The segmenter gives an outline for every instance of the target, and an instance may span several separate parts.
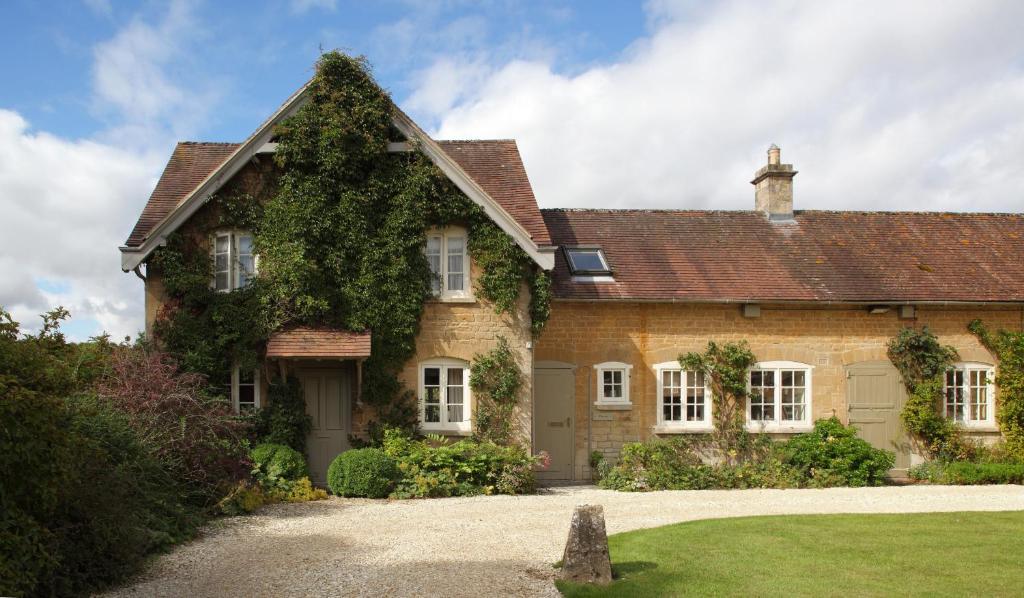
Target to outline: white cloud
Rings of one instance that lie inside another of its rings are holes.
[[[90,141],[71,141],[30,130],[26,121],[14,112],[0,109],[0,196],[3,200],[4,217],[0,222],[0,303],[29,328],[37,322],[36,315],[60,303],[69,309],[75,319],[95,319],[101,328],[117,336],[136,333],[141,327],[142,291],[137,278],[120,273],[117,246],[123,241],[140,205],[154,183],[153,175],[160,163],[132,152]],[[40,281],[60,281],[43,284],[50,290],[40,290]]]
[[[108,125],[91,139],[69,139],[32,129],[20,114],[0,108],[0,198],[4,211],[0,223],[0,303],[30,330],[39,323],[35,315],[59,304],[71,310],[70,336],[78,341],[106,330],[116,337],[137,333],[143,326],[143,288],[139,279],[121,272],[118,246],[122,244],[154,185],[175,138],[190,137],[216,100],[216,93],[191,91],[202,88],[188,44],[195,41],[202,28],[193,20],[190,2],[174,1],[154,24],[135,17],[109,40],[95,46],[93,70],[93,109]],[[102,12],[103,2],[89,4]]]
[[[202,36],[202,28],[193,16],[192,2],[185,0],[178,0],[169,4],[166,13],[158,23],[153,24],[137,17],[110,39],[94,47],[93,82],[95,112],[111,121],[102,138],[115,144],[146,148],[188,136],[205,118],[220,95],[212,85],[204,86],[192,76],[187,87],[181,86],[181,79],[188,79],[195,59],[187,49]]]
[[[293,12],[300,14],[302,14],[312,9],[318,9],[330,11],[335,11],[337,7],[337,0],[292,0],[291,5]]]
[[[731,2],[706,5],[667,1],[648,4],[649,35],[633,44],[617,61],[568,76],[555,72],[548,61],[533,59],[481,64],[463,56],[436,59],[409,100],[415,114],[427,122],[439,122],[437,137],[517,137],[542,206],[577,206],[749,209],[752,205],[751,174],[765,162],[765,149],[773,142],[782,146],[784,161],[792,161],[801,174],[796,179],[797,208],[1021,211],[1024,173],[1018,163],[1024,152],[1024,123],[1019,116],[1024,97],[1024,37],[1018,35],[1024,4],[1011,2],[956,3],[908,2]]]

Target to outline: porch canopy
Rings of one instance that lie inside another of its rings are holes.
[[[329,328],[297,327],[279,331],[272,334],[267,344],[266,358],[299,359],[362,359],[370,356],[371,346],[371,332],[355,332]]]

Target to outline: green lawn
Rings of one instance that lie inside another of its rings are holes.
[[[616,581],[605,589],[558,582],[559,589],[568,596],[665,596],[699,595],[758,596],[829,595],[841,596],[936,595],[1024,596],[1024,512],[965,512],[940,514],[775,516],[697,521],[610,536],[610,551]]]

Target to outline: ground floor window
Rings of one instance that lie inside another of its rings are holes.
[[[944,416],[968,427],[977,427],[994,426],[994,369],[991,365],[976,363],[959,363],[946,372],[944,380]]]
[[[597,373],[597,405],[614,406],[623,406],[628,407],[630,403],[630,372],[633,366],[620,362],[604,362],[594,366]]]
[[[236,367],[232,371],[230,393],[233,410],[237,413],[245,413],[253,411],[261,406],[260,397],[260,374],[258,369],[249,370]]]
[[[765,362],[757,364],[749,373],[748,386],[748,406],[747,411],[748,427],[755,429],[791,428],[809,426],[811,414],[811,366],[794,362]]]
[[[711,394],[707,384],[706,376],[703,372],[682,370],[677,361],[655,366],[658,383],[658,423],[662,426],[683,428],[709,428],[711,424]]]
[[[423,430],[444,431],[469,431],[471,427],[469,379],[469,364],[465,361],[445,359],[426,362],[420,365],[420,423]]]

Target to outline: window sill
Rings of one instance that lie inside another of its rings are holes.
[[[632,403],[617,403],[601,402],[599,401],[594,403],[594,406],[599,410],[607,410],[612,411],[619,410],[619,411],[632,409]]]
[[[430,302],[437,303],[469,304],[476,303],[477,301],[475,297],[471,296],[461,297],[453,296],[449,297],[445,296],[434,296],[429,299]]]
[[[714,432],[714,427],[709,425],[698,425],[691,426],[660,424],[653,427],[653,434],[706,434]]]
[[[999,427],[994,425],[988,425],[966,426],[961,424],[959,427],[963,433],[999,433],[1000,431]]]
[[[421,422],[420,429],[426,433],[437,434],[445,436],[472,436],[472,430],[467,428],[464,429],[448,427],[426,427]]]
[[[806,423],[792,424],[786,424],[782,425],[772,424],[764,425],[747,423],[745,427],[746,431],[752,433],[783,434],[797,434],[809,432],[814,429],[813,424]]]

